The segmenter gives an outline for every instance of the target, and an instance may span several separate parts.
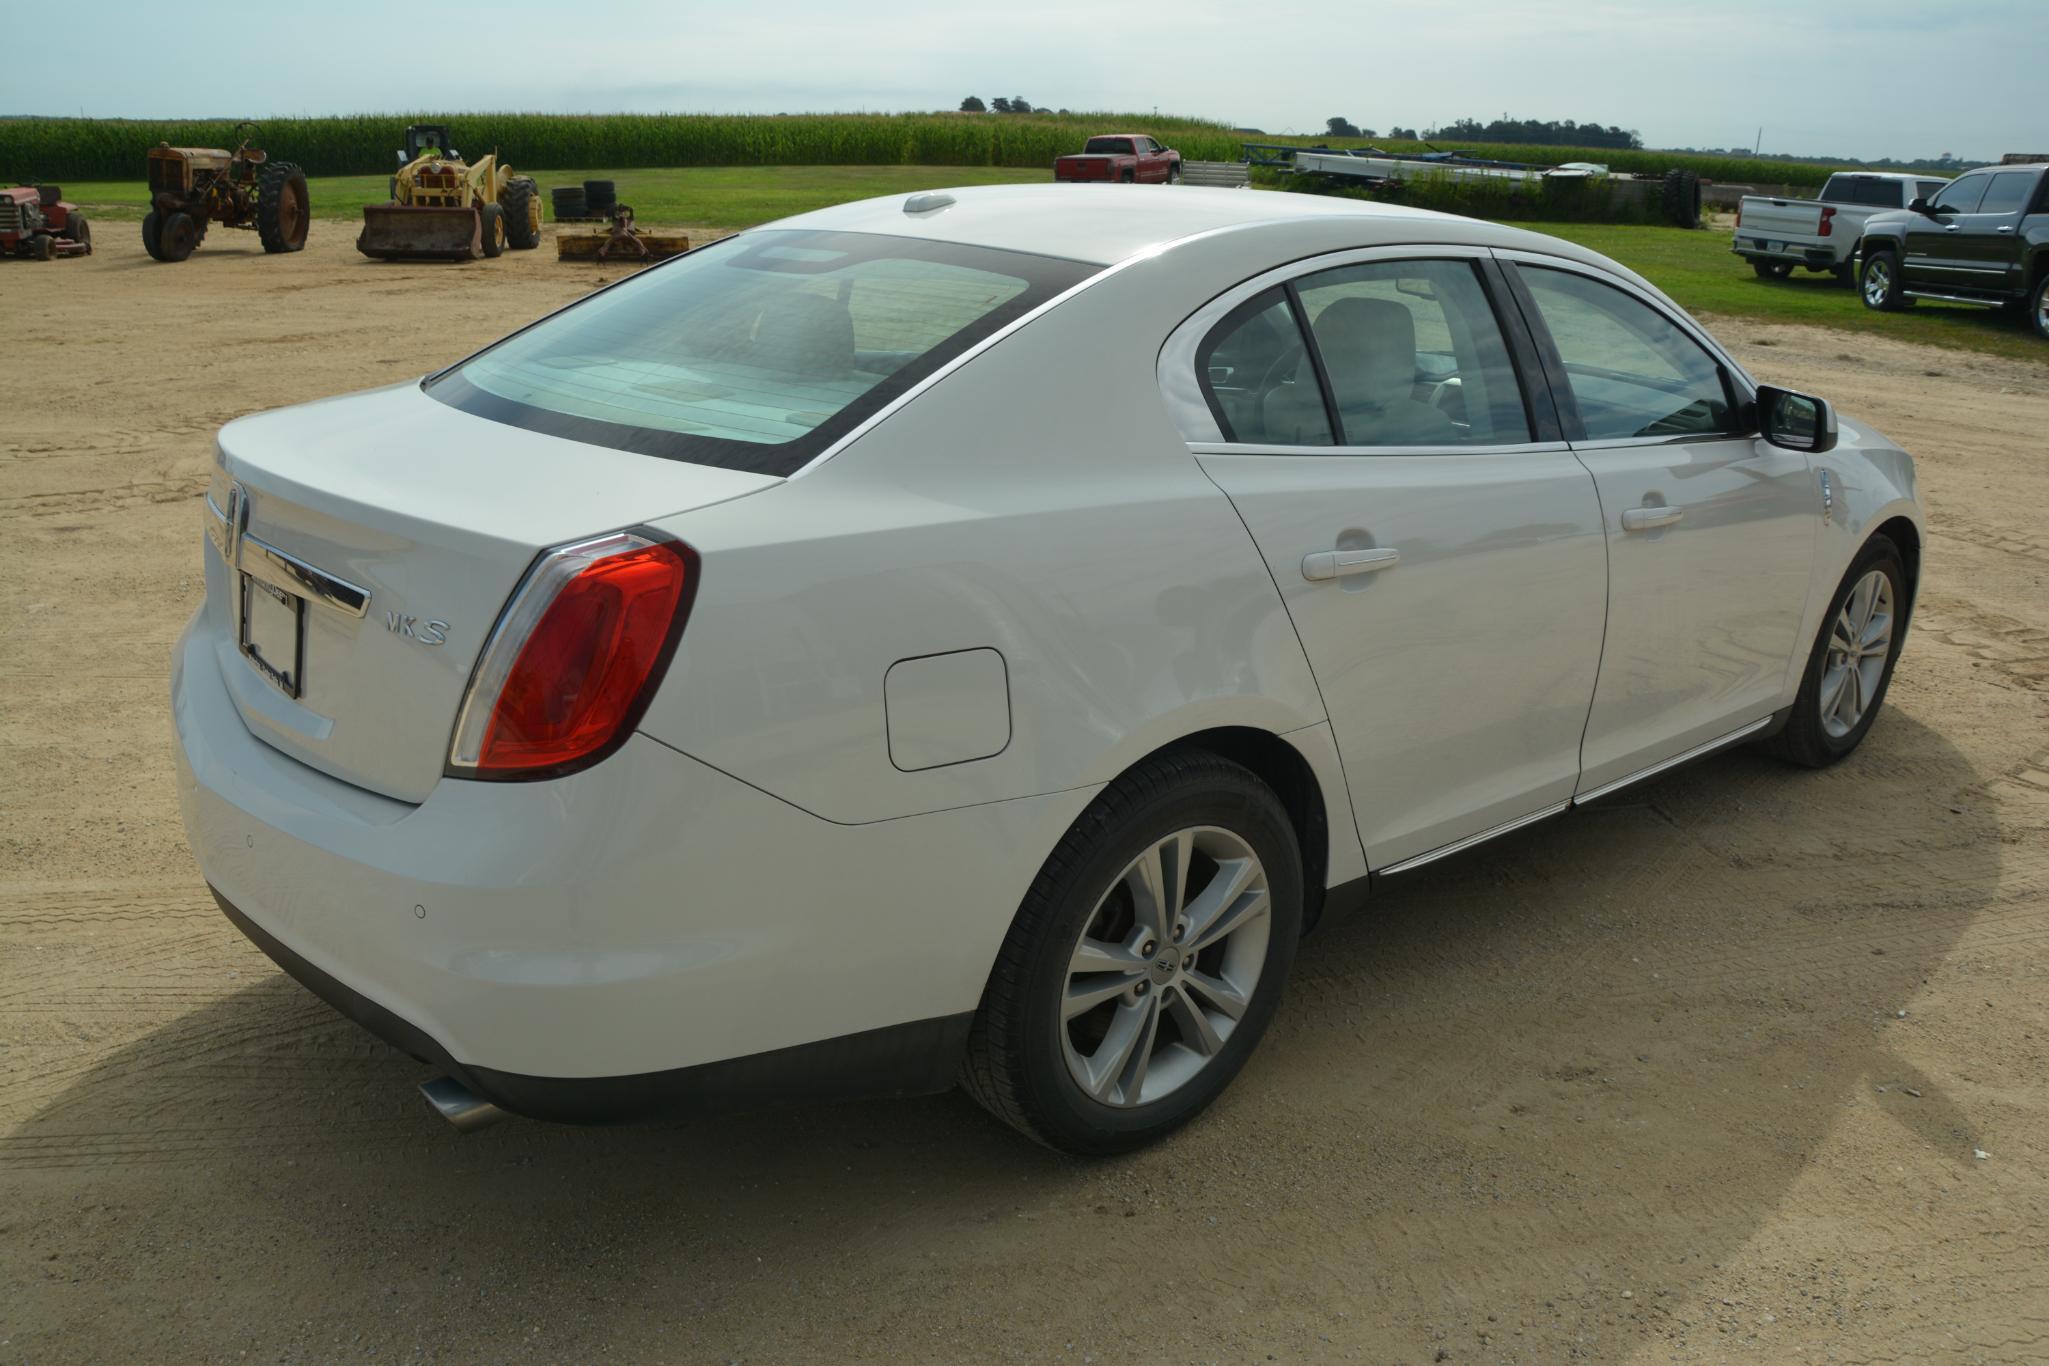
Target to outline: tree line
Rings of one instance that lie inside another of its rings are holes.
[[[1600,148],[1639,149],[1643,145],[1636,131],[1593,123],[1582,124],[1571,121],[1511,119],[1504,117],[1485,123],[1469,118],[1456,120],[1439,128],[1425,130],[1419,135],[1414,128],[1393,127],[1386,135],[1389,139],[1546,145]],[[1361,129],[1342,116],[1326,120],[1330,137],[1369,138],[1380,136],[1373,129]]]

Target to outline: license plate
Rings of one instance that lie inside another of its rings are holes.
[[[294,699],[301,695],[304,648],[303,629],[304,599],[245,574],[242,578],[242,614],[241,651],[263,675]]]

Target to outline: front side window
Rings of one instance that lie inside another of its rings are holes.
[[[873,234],[765,230],[686,255],[551,317],[426,382],[426,392],[441,401],[489,419],[601,446],[773,475],[789,475],[871,414],[972,345],[1099,269],[1057,258]]]
[[[2033,177],[2026,172],[2004,172],[1990,176],[1988,186],[1976,212],[1991,214],[2018,213],[2024,205]]]
[[[1621,290],[1572,272],[1524,265],[1518,268],[1562,360],[1587,440],[1598,441],[1651,437],[1732,434],[1733,405],[1721,369],[1712,356],[1663,314]]]
[[[1339,443],[1348,446],[1447,446],[1527,443],[1533,438],[1517,378],[1489,301],[1472,263],[1463,259],[1366,262],[1305,276],[1297,282],[1298,296],[1328,379],[1340,428]]]
[[[1949,209],[1959,213],[1968,213],[1977,211],[1985,191],[1989,176],[1967,176],[1951,182],[1932,202],[1931,207]]]

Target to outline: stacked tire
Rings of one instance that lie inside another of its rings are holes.
[[[557,221],[590,217],[583,186],[557,186],[550,189],[553,214]]]
[[[582,186],[584,200],[590,215],[596,217],[604,217],[609,215],[617,202],[614,182],[609,180],[586,180]]]
[[[1661,213],[1665,220],[1678,227],[1690,229],[1699,228],[1701,219],[1701,201],[1700,180],[1698,174],[1689,170],[1675,168],[1665,173],[1661,193]]]

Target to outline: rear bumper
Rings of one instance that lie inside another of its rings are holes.
[[[1762,239],[1747,239],[1739,237],[1732,247],[1732,252],[1746,259],[1802,265],[1817,269],[1831,269],[1851,263],[1852,253],[1839,256],[1830,248],[1801,246],[1783,242],[1773,247],[1764,246]]]
[[[220,670],[240,664],[201,614],[175,648],[172,689],[181,809],[201,871],[232,919],[293,976],[400,1048],[444,1067],[508,1111],[551,1117],[613,1118],[786,1094],[837,1096],[936,1089],[952,1077],[965,1016],[975,1009],[1001,939],[1047,851],[1094,793],[1088,789],[848,827],[821,820],[641,735],[596,767],[564,779],[531,783],[441,782],[417,807],[394,802],[328,777],[253,737],[237,713]]]
[[[427,1031],[319,969],[245,915],[215,889],[210,889],[228,920],[289,975],[348,1018],[392,1046],[459,1079],[475,1093],[507,1111],[532,1118],[573,1123],[609,1123],[682,1113],[709,1113],[768,1104],[926,1094],[948,1089],[953,1083],[974,1012],[912,1022],[720,1062],[644,1074],[600,1077],[540,1077],[463,1064]]]

